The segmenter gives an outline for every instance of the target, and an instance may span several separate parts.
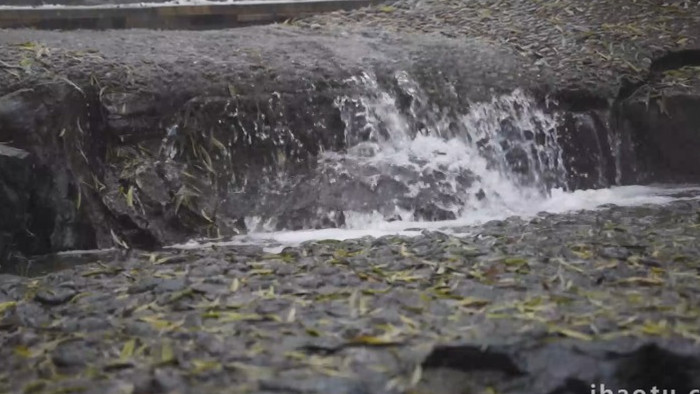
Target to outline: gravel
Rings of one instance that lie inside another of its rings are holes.
[[[482,0],[400,0],[376,7],[314,16],[299,22],[305,26],[314,25],[339,30],[361,31],[372,30],[406,33],[438,34],[458,40],[477,39],[508,48],[539,67],[543,73],[553,73],[554,84],[562,89],[581,89],[614,96],[622,76],[636,81],[644,78],[652,60],[672,50],[697,49],[700,43],[700,3],[693,1],[644,0],[562,0],[556,1]]]
[[[475,388],[496,387],[499,393],[552,392],[570,380],[603,379],[611,384],[633,384],[611,373],[622,364],[602,354],[631,352],[636,368],[645,366],[644,351],[670,357],[692,356],[687,373],[671,380],[673,387],[696,383],[700,333],[700,302],[698,266],[700,227],[700,201],[691,198],[664,206],[618,207],[560,215],[543,214],[531,220],[513,218],[462,229],[467,235],[458,237],[439,232],[425,232],[422,236],[311,242],[273,255],[254,248],[219,247],[211,250],[165,251],[152,254],[133,251],[104,265],[100,260],[35,278],[8,276],[0,284],[0,356],[5,362],[0,378],[0,392],[48,392],[79,387],[90,393],[108,386],[132,392],[130,383],[144,392],[231,392],[318,392],[359,393],[368,392],[455,392],[462,384]]]

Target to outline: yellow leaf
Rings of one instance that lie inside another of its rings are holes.
[[[274,271],[270,269],[253,269],[249,271],[249,274],[254,275],[269,275],[274,273]]]
[[[202,207],[201,211],[202,217],[209,222],[212,223],[214,222],[212,218],[208,216],[204,209]]]
[[[125,343],[121,351],[120,355],[120,359],[122,360],[126,360],[132,357],[135,349],[136,343],[136,339],[131,339]]]
[[[31,59],[27,58],[23,58],[19,63],[20,66],[24,68],[29,68],[35,62]]]
[[[410,379],[409,384],[411,387],[415,386],[421,381],[422,373],[422,369],[421,365],[417,365],[414,369]]]
[[[528,263],[527,259],[517,257],[513,257],[511,258],[507,258],[503,260],[503,263],[507,265],[524,265]]]
[[[19,345],[14,348],[14,353],[19,356],[25,358],[29,358],[33,357],[33,355],[30,349],[23,345]]]
[[[609,262],[602,262],[595,265],[594,271],[603,271],[618,267],[618,261],[611,261]]]
[[[213,370],[218,370],[222,369],[222,365],[218,361],[208,360],[192,360],[192,364],[194,368],[193,367],[192,373],[197,374]]]
[[[114,242],[125,249],[129,249],[129,248],[128,244],[119,238],[114,231],[110,229],[111,235]]]
[[[290,323],[295,321],[296,311],[295,307],[292,306],[292,307],[289,311],[286,318],[286,322]]]
[[[261,315],[254,313],[223,312],[215,311],[210,311],[204,313],[202,317],[205,318],[219,319],[222,322],[249,321],[262,320],[264,319]]]
[[[171,363],[171,362],[175,361],[175,356],[174,351],[170,343],[169,342],[165,342],[161,345],[160,352],[160,363],[165,364]]]
[[[81,205],[82,201],[82,194],[80,186],[78,186],[77,198],[76,205],[76,210],[80,210]]]
[[[213,136],[211,138],[211,142],[212,144],[223,152],[226,152],[227,150],[225,145]]]
[[[384,337],[370,336],[366,335],[362,335],[354,338],[349,341],[349,343],[354,344],[373,346],[382,346],[396,344],[396,342]]]
[[[167,257],[163,257],[156,259],[153,263],[153,264],[158,265],[163,264],[173,259],[175,257],[173,256],[165,256]]]
[[[416,320],[411,319],[406,316],[402,315],[399,315],[400,320],[406,325],[414,329],[416,329],[420,327],[420,324],[415,321]]]
[[[549,327],[550,332],[557,333],[565,336],[577,339],[587,341],[591,341],[594,339],[591,335],[563,327],[555,326],[553,325]]]
[[[480,308],[485,306],[489,304],[491,302],[488,300],[475,298],[473,297],[466,297],[458,301],[458,305],[463,307],[470,308]]]
[[[13,301],[7,301],[9,302],[4,302],[0,303],[0,313],[2,313],[6,310],[10,308],[15,307],[17,304],[17,302]]]
[[[132,185],[130,185],[127,192],[126,196],[126,200],[127,206],[134,208],[133,207],[134,189]]]
[[[29,41],[18,44],[17,46],[23,49],[29,50],[33,50],[37,47],[37,43]]]
[[[235,292],[239,289],[240,285],[240,282],[238,278],[234,278],[229,288],[229,289],[231,292]]]
[[[160,330],[165,330],[170,331],[175,329],[181,326],[185,322],[173,322],[166,320],[160,318],[155,316],[148,316],[144,317],[141,317],[139,320],[146,322],[152,325],[155,329]]]
[[[657,323],[649,321],[647,321],[640,327],[640,331],[645,334],[652,335],[658,335],[658,336],[666,334],[669,332],[668,322],[664,320]]]
[[[320,337],[321,335],[321,334],[318,330],[311,328],[307,328],[306,331],[307,334],[313,337]]]

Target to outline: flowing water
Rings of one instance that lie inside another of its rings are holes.
[[[278,170],[250,190],[241,189],[253,214],[245,218],[248,234],[224,239],[199,239],[168,247],[178,249],[204,248],[213,245],[259,245],[272,253],[307,241],[331,239],[337,240],[390,235],[418,236],[426,230],[463,234],[472,226],[509,217],[533,217],[542,212],[555,213],[598,209],[607,205],[631,206],[647,204],[662,205],[676,200],[700,197],[700,187],[689,185],[620,185],[623,160],[624,137],[613,134],[597,146],[600,176],[602,180],[604,156],[613,157],[615,186],[577,191],[571,187],[572,171],[565,166],[566,153],[561,144],[560,115],[543,110],[531,97],[521,91],[495,97],[489,102],[473,103],[461,111],[446,111],[433,104],[420,85],[405,72],[394,74],[394,90],[382,88],[374,76],[366,73],[347,82],[361,87],[359,95],[336,98],[336,105],[345,124],[346,150],[338,152],[323,151],[306,171],[301,173]],[[22,275],[35,276],[95,260],[95,256],[107,259],[116,258],[118,249],[65,252],[33,259],[11,269]],[[173,147],[165,140],[163,150],[171,153]]]
[[[416,235],[425,229],[437,229],[448,232],[455,228],[513,216],[530,217],[542,212],[558,213],[596,209],[607,204],[625,205],[664,204],[678,198],[696,195],[699,189],[687,186],[616,186],[594,190],[569,190],[569,175],[564,163],[564,153],[557,134],[558,115],[544,112],[534,100],[521,91],[495,97],[489,102],[471,104],[466,111],[446,113],[432,105],[420,86],[406,72],[399,72],[394,77],[401,94],[410,98],[410,105],[401,105],[397,94],[381,88],[374,75],[364,74],[348,82],[362,86],[362,94],[355,97],[339,97],[336,103],[342,115],[348,149],[343,152],[322,152],[312,174],[304,182],[284,181],[289,193],[277,192],[280,207],[300,190],[312,188],[308,214],[327,217],[328,226],[301,226],[288,231],[276,213],[246,217],[249,234],[217,243],[222,244],[261,244],[273,249],[318,239],[343,239],[394,234]],[[609,135],[608,140],[616,166],[616,182],[620,180],[620,136]],[[200,240],[172,246],[176,248],[192,248],[210,245],[211,241]]]

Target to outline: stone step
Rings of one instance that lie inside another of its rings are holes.
[[[154,2],[136,3],[131,0],[57,0],[63,3],[58,5],[40,5],[41,0],[31,0],[21,1],[25,5],[17,6],[18,0],[0,0],[0,28],[30,28],[64,30],[85,29],[121,29],[128,28],[177,29],[188,30],[211,29],[280,22],[291,19],[320,13],[354,9],[381,3],[381,0],[302,0],[290,1],[268,0],[244,1],[188,1],[180,0],[179,4],[172,1],[157,0]]]
[[[81,7],[97,7],[104,6],[108,7],[119,6],[131,6],[136,5],[144,7],[162,5],[195,5],[218,4],[223,4],[241,2],[247,0],[0,0],[0,7],[4,6],[21,8],[26,7],[38,8],[36,7],[53,8],[62,6]],[[256,0],[260,2],[275,2],[280,0]],[[287,2],[293,2],[296,0],[290,0]]]

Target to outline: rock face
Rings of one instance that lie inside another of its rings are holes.
[[[479,103],[520,88],[538,103],[538,110],[557,121],[556,142],[561,148],[566,177],[544,180],[542,185],[576,189],[671,179],[698,180],[700,172],[693,156],[698,143],[696,114],[689,110],[697,101],[694,91],[680,96],[677,85],[668,88],[669,77],[685,86],[696,77],[691,56],[654,63],[656,79],[632,83],[632,89],[614,105],[611,89],[585,88],[556,84],[571,79],[549,71],[546,65],[482,39],[458,39],[438,35],[406,33],[402,36],[368,27],[348,32],[282,26],[249,28],[220,32],[94,32],[88,42],[81,32],[53,33],[21,31],[3,31],[0,46],[8,55],[3,67],[0,104],[0,141],[29,155],[4,155],[25,170],[2,175],[13,215],[3,228],[4,249],[32,255],[62,250],[101,248],[111,246],[153,248],[199,236],[218,237],[246,231],[245,217],[275,218],[275,229],[288,229],[341,226],[346,222],[341,201],[352,201],[359,210],[376,210],[393,219],[389,204],[413,211],[416,219],[438,220],[455,218],[454,206],[490,197],[481,189],[461,198],[445,186],[449,183],[468,190],[476,178],[468,170],[452,179],[440,172],[402,174],[403,169],[365,166],[339,172],[318,159],[332,152],[345,154],[363,144],[390,138],[392,128],[400,127],[406,135],[472,136],[464,121]],[[516,178],[526,180],[533,169],[528,152],[513,146],[510,136],[495,144],[486,139],[469,142],[500,152]],[[535,120],[532,129],[518,130],[505,118],[495,127],[505,135],[544,142]],[[644,91],[664,91],[663,100],[652,100],[648,112]],[[395,179],[403,177],[426,187],[416,192]],[[367,108],[383,109],[389,96],[391,115],[372,113]],[[370,185],[357,178],[377,178]]]
[[[30,153],[34,174],[32,198],[39,202],[28,213],[30,222],[43,221],[34,243],[17,246],[20,252],[30,255],[66,249],[124,246],[150,248],[196,236],[230,235],[245,230],[242,218],[250,215],[277,216],[278,227],[291,228],[343,225],[342,213],[337,209],[341,188],[331,186],[320,204],[313,188],[325,188],[333,182],[316,163],[320,152],[342,152],[351,146],[372,138],[387,138],[387,127],[373,119],[355,120],[355,114],[368,108],[357,101],[348,108],[341,102],[381,90],[401,99],[394,110],[409,119],[408,133],[421,133],[423,121],[433,122],[432,107],[415,101],[409,85],[395,76],[398,70],[408,70],[424,91],[421,97],[449,111],[468,107],[468,101],[489,99],[492,81],[502,80],[500,91],[506,92],[530,81],[511,77],[520,66],[515,57],[483,42],[447,42],[435,37],[355,37],[351,46],[341,44],[348,39],[341,35],[324,36],[294,28],[267,27],[216,33],[189,33],[117,32],[130,42],[143,43],[143,34],[153,37],[148,46],[122,46],[113,34],[99,33],[98,48],[86,53],[83,33],[52,34],[11,31],[1,37],[14,67],[30,52],[32,59],[8,70],[0,111],[0,139]],[[414,207],[425,218],[449,218],[450,213],[426,203],[426,207]],[[389,198],[406,187],[389,183],[368,193]],[[375,73],[378,87],[355,79],[366,71]],[[466,63],[473,76],[457,68],[441,75],[443,66]],[[153,44],[159,48],[156,63],[134,53],[151,53]],[[351,179],[347,188],[357,188],[356,197],[368,191]],[[289,190],[288,183],[305,185],[302,192]],[[361,131],[370,126],[377,128],[374,137]],[[461,94],[448,93],[452,83]],[[34,40],[17,46],[18,38]],[[235,54],[224,48],[239,48]],[[488,79],[477,77],[489,71]],[[438,54],[441,62],[431,61]]]
[[[5,259],[11,250],[17,248],[16,241],[18,230],[25,229],[25,216],[28,210],[28,202],[30,198],[31,179],[32,171],[28,153],[21,150],[0,145],[0,216],[4,219],[0,224],[0,258]]]
[[[623,130],[634,133],[636,138],[638,158],[647,170],[648,180],[669,182],[678,181],[696,181],[700,175],[700,167],[698,163],[698,148],[700,148],[700,114],[697,110],[700,106],[700,95],[676,94],[669,96],[664,96],[649,103],[645,98],[636,98],[624,104],[622,108]]]
[[[27,150],[21,150],[2,145],[2,175],[5,193],[3,197],[8,200],[8,205],[2,204],[9,214],[2,217],[11,219],[2,223],[5,238],[11,240],[12,250],[27,254],[41,254],[60,250],[89,248],[95,245],[92,222],[85,212],[80,212],[79,181],[71,171],[72,162],[76,161],[80,151],[63,151],[59,142],[61,129],[55,129],[56,120],[70,118],[71,108],[57,105],[41,95],[49,91],[58,95],[58,102],[70,102],[72,93],[67,91],[45,90],[38,88],[34,90],[22,90],[0,97],[0,140]]]
[[[73,99],[68,91],[38,90],[20,90],[0,98],[0,139],[13,145],[23,147],[26,151],[3,147],[3,163],[2,170],[10,215],[11,221],[3,223],[4,235],[12,240],[13,250],[27,254],[41,254],[59,250],[89,248],[95,245],[92,222],[93,218],[87,218],[87,212],[79,212],[81,200],[78,196],[81,181],[75,178],[71,168],[83,149],[68,151],[61,150],[60,138],[69,138],[59,129],[54,128],[58,120],[71,119],[71,107],[58,106],[42,93],[59,94],[57,101],[65,103]]]

